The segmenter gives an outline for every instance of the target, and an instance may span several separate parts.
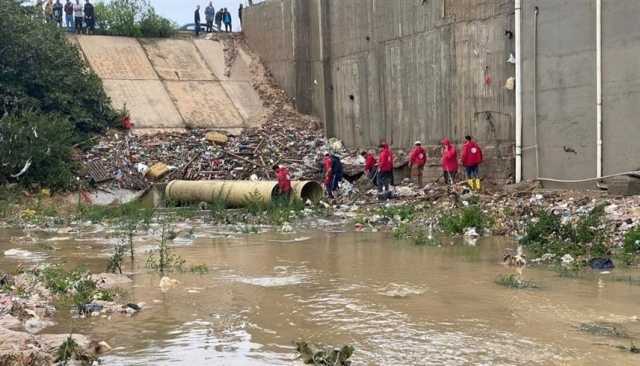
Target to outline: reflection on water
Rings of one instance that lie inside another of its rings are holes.
[[[577,330],[580,323],[601,321],[621,323],[632,337],[640,337],[638,298],[640,287],[606,281],[606,275],[594,274],[582,279],[561,278],[547,270],[526,268],[522,276],[541,284],[541,290],[511,290],[494,284],[496,276],[512,271],[499,263],[506,242],[495,239],[482,239],[473,247],[462,244],[440,248],[420,247],[394,241],[383,233],[310,233],[293,235],[267,234],[243,236],[196,225],[189,235],[179,236],[173,245],[175,252],[192,264],[207,264],[210,273],[202,275],[187,273],[170,275],[181,283],[164,294],[158,287],[160,276],[144,270],[144,250],[157,246],[158,232],[138,237],[133,285],[127,290],[133,301],[147,303],[145,309],[134,317],[95,318],[73,322],[74,330],[106,340],[115,350],[104,359],[106,365],[296,365],[293,341],[300,339],[323,344],[355,346],[354,365],[603,365],[631,365],[640,362],[639,356],[616,349],[616,345],[630,346],[630,341],[591,335]],[[91,227],[84,230],[61,232],[22,232],[9,229],[0,236],[0,253],[20,254],[19,250],[37,254],[38,259],[64,263],[71,267],[82,263],[94,271],[103,271],[111,246],[119,240],[115,233],[102,227]],[[0,255],[0,269],[12,269],[20,262],[33,265],[29,255]],[[48,331],[67,332],[69,323],[67,314],[59,314],[58,325]]]

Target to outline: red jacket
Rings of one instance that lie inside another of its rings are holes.
[[[280,192],[285,193],[289,193],[292,189],[290,177],[288,169],[285,167],[280,167],[280,168],[276,170],[276,175]]]
[[[379,158],[379,171],[382,173],[393,172],[393,163],[394,159],[393,154],[388,145],[384,144],[381,152]]]
[[[471,140],[466,142],[463,146],[462,157],[462,164],[466,167],[470,167],[480,165],[483,161],[483,156],[482,151],[479,146],[475,141]]]
[[[454,172],[458,170],[457,153],[455,145],[451,144],[449,140],[445,138],[442,142],[444,146],[442,150],[442,157],[441,162],[443,170],[449,172]]]
[[[427,155],[425,149],[421,146],[417,146],[411,151],[410,158],[410,164],[411,166],[422,167],[426,164],[427,159]]]
[[[332,176],[332,160],[330,156],[325,156],[323,161],[324,175],[325,184],[329,184],[331,182]]]
[[[377,162],[374,155],[368,152],[365,158],[365,172],[369,173],[371,171],[375,168]]]

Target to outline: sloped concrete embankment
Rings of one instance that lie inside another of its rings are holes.
[[[237,55],[230,61],[225,59],[226,48],[224,40],[192,39],[143,39],[103,36],[75,36],[71,41],[76,43],[90,66],[102,80],[106,91],[116,108],[127,108],[137,130],[144,131],[159,129],[203,128],[212,129],[235,129],[257,126],[265,112],[260,96],[252,87],[249,69],[251,58],[245,50],[237,48]]]

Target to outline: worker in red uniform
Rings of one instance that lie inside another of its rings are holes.
[[[416,178],[417,187],[422,188],[423,186],[423,175],[424,167],[427,161],[427,154],[425,150],[422,146],[420,141],[416,141],[413,149],[410,154],[409,165],[411,169],[411,175]]]
[[[377,175],[377,168],[376,166],[377,162],[375,157],[373,153],[366,151],[362,151],[361,154],[365,161],[365,165],[364,172],[367,177],[373,184],[377,186],[377,181],[376,183]]]
[[[479,166],[483,161],[483,156],[482,151],[478,144],[473,140],[471,136],[466,136],[462,151],[462,161],[468,181],[469,187],[473,190],[480,191],[481,187],[481,183],[479,177]]]
[[[278,184],[278,190],[280,196],[288,198],[291,194],[292,188],[290,176],[288,169],[284,166],[274,165],[273,167],[276,177]]]
[[[444,138],[441,142],[442,146],[442,153],[441,162],[445,181],[449,186],[454,184],[458,169],[457,154],[456,147],[452,144],[448,138]]]
[[[324,183],[326,194],[328,198],[333,198],[332,184],[333,178],[332,166],[333,164],[330,152],[325,152],[323,161]]]
[[[382,143],[379,157],[378,170],[378,180],[377,184],[379,199],[391,199],[391,193],[390,186],[392,182],[393,178],[394,159],[393,154],[387,143]]]

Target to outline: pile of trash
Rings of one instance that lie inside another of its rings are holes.
[[[192,180],[207,179],[230,179],[235,180],[254,179],[274,179],[273,165],[283,164],[288,166],[293,179],[319,179],[321,175],[321,165],[322,153],[327,147],[327,142],[318,129],[297,127],[283,122],[272,121],[256,128],[246,129],[236,136],[214,131],[192,130],[185,132],[169,132],[153,135],[124,134],[120,132],[113,132],[106,136],[95,146],[84,155],[82,159],[89,166],[95,167],[84,172],[83,178],[94,183],[110,182],[119,188],[138,190],[145,189],[153,182],[163,182],[176,179]]]

